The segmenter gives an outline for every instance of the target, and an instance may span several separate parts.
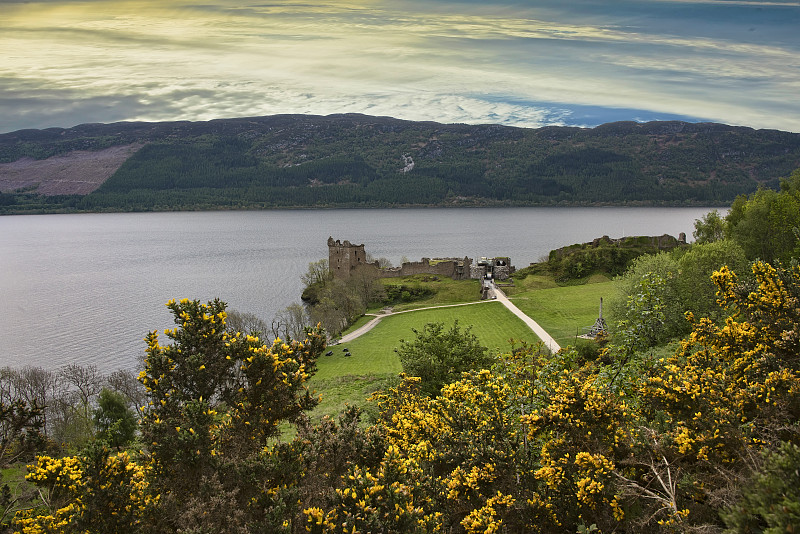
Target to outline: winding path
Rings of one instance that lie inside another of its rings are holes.
[[[548,349],[553,353],[558,352],[561,348],[556,342],[542,327],[513,304],[499,288],[492,284],[492,293],[496,300],[500,302],[510,311],[524,322],[543,342]],[[378,315],[374,314],[368,314],[375,316],[368,323],[345,335],[339,340],[338,344],[347,343],[355,339],[368,332],[373,328],[385,317],[399,314],[431,309],[472,305],[493,302],[494,299],[459,304],[443,305],[393,312],[383,313]]]
[[[480,304],[492,301],[489,300],[482,300],[473,302],[445,305],[434,306],[394,312],[390,312],[379,314],[366,314],[368,315],[372,315],[374,318],[364,325],[342,337],[337,344],[346,343],[355,339],[366,333],[376,326],[383,318],[388,316],[419,311],[439,308],[463,306]]]

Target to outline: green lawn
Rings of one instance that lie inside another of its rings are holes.
[[[393,304],[394,311],[398,311],[433,306],[475,301],[480,299],[481,284],[479,280],[454,280],[444,277],[434,277],[430,275],[417,275],[408,277],[396,278],[388,278],[379,280],[385,285],[395,284],[393,285],[426,286],[436,290],[435,294],[425,299],[407,303]]]
[[[543,327],[562,347],[574,344],[577,331],[593,325],[598,316],[599,306],[601,297],[607,301],[613,294],[615,290],[612,282],[605,281],[598,283],[593,283],[582,285],[517,291],[510,297],[514,304]]]
[[[521,321],[498,302],[485,302],[479,304],[402,313],[384,318],[373,330],[349,343],[328,347],[334,353],[330,356],[321,356],[318,361],[318,371],[311,381],[310,387],[323,395],[322,403],[314,413],[314,417],[338,413],[345,404],[361,404],[370,393],[392,381],[403,370],[394,349],[399,346],[401,339],[412,340],[415,336],[411,329],[421,329],[427,322],[442,322],[449,326],[457,319],[462,327],[473,325],[472,331],[483,345],[494,351],[506,351],[510,349],[509,339],[522,340],[533,343],[539,340]],[[343,348],[348,348],[352,356],[345,357]]]
[[[510,350],[510,339],[535,343],[539,340],[525,325],[498,302],[484,302],[479,304],[408,312],[385,317],[374,329],[350,343],[331,346],[332,355],[319,357],[318,371],[311,381],[310,387],[322,395],[322,401],[311,417],[318,418],[325,414],[336,415],[347,405],[364,405],[364,400],[373,392],[393,383],[402,369],[395,348],[399,347],[401,339],[411,340],[415,337],[411,329],[419,329],[428,322],[442,322],[449,326],[456,318],[463,327],[472,325],[472,331],[484,345],[497,352]],[[576,330],[593,325],[597,317],[600,297],[609,298],[614,290],[612,283],[605,278],[596,278],[584,285],[560,287],[547,277],[529,276],[508,292],[516,306],[535,320],[563,346],[574,345]],[[477,300],[478,281],[455,281],[445,279],[431,282],[440,290],[433,298],[393,307],[396,312],[404,309]],[[359,327],[372,318],[368,316],[360,319],[350,330]],[[348,348],[352,356],[344,356],[344,348]]]

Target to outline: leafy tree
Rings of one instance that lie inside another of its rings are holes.
[[[685,311],[689,311],[698,316],[720,318],[725,312],[716,304],[716,287],[711,278],[714,272],[725,266],[735,272],[747,272],[748,262],[742,249],[738,244],[730,240],[719,240],[710,243],[700,244],[694,244],[684,253],[677,260],[679,271],[676,281],[678,291],[682,297],[684,303]]]
[[[324,282],[330,279],[331,275],[328,263],[328,259],[323,259],[309,263],[307,272],[301,276],[301,280],[306,286],[310,286]]]
[[[128,408],[133,409],[139,417],[145,414],[143,408],[147,403],[146,390],[137,378],[136,374],[128,370],[119,370],[111,373],[107,379],[107,383],[110,389],[121,394],[125,397]]]
[[[94,423],[98,431],[98,437],[110,446],[118,449],[130,442],[134,439],[137,423],[133,413],[128,406],[128,401],[122,393],[103,388],[98,396],[98,406],[94,413]]]
[[[800,227],[800,168],[787,179],[781,182],[781,192],[761,189],[748,197],[740,196],[734,201],[727,217],[727,235],[740,245],[749,259],[760,259],[766,261],[778,260],[787,263],[791,258],[800,256],[800,239],[797,234]]]
[[[15,398],[25,402],[29,406],[38,406],[41,411],[42,425],[41,431],[45,436],[50,437],[58,423],[58,416],[56,407],[64,393],[58,390],[56,377],[54,373],[38,367],[26,366],[20,370],[12,369],[7,367],[0,370],[0,374],[2,378],[4,394],[8,398]]]
[[[695,221],[694,225],[695,229],[693,235],[696,243],[701,244],[712,243],[720,240],[725,237],[725,219],[719,215],[718,210],[712,210],[705,215],[700,219]]]
[[[44,425],[43,409],[36,400],[31,403],[21,397],[10,379],[13,375],[9,369],[2,369],[0,373],[0,468],[4,468],[14,462],[30,458],[44,443],[43,429]]]
[[[444,323],[427,323],[420,331],[413,329],[416,339],[409,341],[401,340],[398,354],[405,373],[411,376],[420,377],[422,393],[435,397],[444,385],[457,380],[463,372],[478,369],[489,368],[493,359],[487,348],[481,345],[469,326],[463,330],[456,319],[449,330],[445,330]]]
[[[609,301],[610,314],[616,322],[615,330],[625,336],[625,342],[618,344],[623,345],[634,351],[641,350],[656,345],[688,331],[689,326],[684,317],[685,307],[684,296],[678,289],[679,265],[670,253],[663,252],[655,255],[640,256],[633,261],[627,272],[616,280],[619,295]]]
[[[386,292],[378,274],[374,271],[369,269],[357,269],[346,282],[347,289],[358,298],[365,309],[372,303],[381,301],[386,297]]]
[[[312,322],[322,324],[326,330],[336,335],[353,322],[365,312],[366,306],[361,294],[355,291],[350,282],[339,279],[332,279],[324,284],[318,294],[318,301],[311,306],[309,312]],[[365,280],[369,284],[377,281]]]

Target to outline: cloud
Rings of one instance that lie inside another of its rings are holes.
[[[604,121],[654,117],[698,119],[800,131],[800,41],[796,32],[800,19],[797,2],[701,2],[677,0],[622,0],[612,3],[593,0],[520,2],[377,0],[354,0],[350,2],[252,3],[217,0],[209,3],[99,0],[90,3],[55,1],[12,4],[0,26],[0,130],[46,125],[71,125],[88,121],[205,119],[260,114],[358,112],[446,122],[487,122],[531,126],[550,124],[594,125]]]

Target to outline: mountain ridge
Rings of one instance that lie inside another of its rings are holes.
[[[0,134],[0,209],[2,213],[49,211],[118,211],[139,210],[442,205],[555,205],[622,204],[723,205],[760,187],[778,187],[779,179],[800,166],[800,134],[713,123],[670,121],[608,123],[592,128],[557,126],[526,128],[488,124],[476,125],[423,122],[355,114],[318,115],[284,115],[196,121],[91,123],[68,128],[29,129]],[[84,174],[94,172],[86,160],[113,147],[132,147],[104,179]],[[16,168],[16,182],[10,179],[12,167],[24,159],[29,166],[58,157],[64,160],[59,172],[52,169],[28,175]],[[96,190],[76,192],[52,185],[59,180],[65,184],[73,182],[97,183]],[[85,167],[73,170],[69,159],[79,152]]]

